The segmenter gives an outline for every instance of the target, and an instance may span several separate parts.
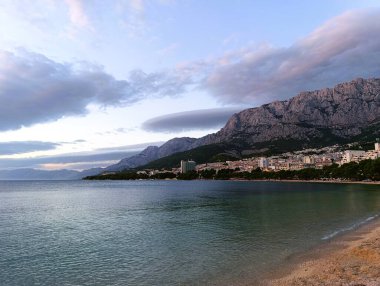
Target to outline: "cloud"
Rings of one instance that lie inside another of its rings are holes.
[[[173,43],[157,51],[157,54],[160,56],[166,56],[172,53],[180,47],[181,46],[177,43]]]
[[[79,170],[96,167],[105,167],[109,165],[113,164],[124,158],[132,156],[138,153],[140,151],[133,151],[123,150],[125,151],[109,152],[101,152],[93,154],[79,154],[81,153],[55,156],[51,156],[32,158],[0,158],[0,170],[5,169],[30,168],[43,168],[50,169],[46,166],[50,166],[50,168],[55,165],[54,169],[62,169],[67,168]]]
[[[100,148],[96,150],[99,151],[107,151],[111,152],[111,151],[115,152],[116,151],[120,152],[128,150],[129,151],[137,151],[142,150],[149,146],[160,146],[166,142],[162,141],[158,141],[156,142],[151,142],[136,144],[132,145],[120,146],[114,147]]]
[[[137,154],[142,150],[149,146],[160,146],[165,142],[148,142],[139,144],[121,146],[105,148],[100,148],[90,152],[78,152],[52,156],[33,157],[23,158],[0,158],[0,170],[5,169],[29,168],[46,169],[67,169],[80,170],[98,167],[105,167],[116,163],[120,160]],[[16,153],[14,151],[17,147],[13,144],[19,142],[5,142],[0,144],[0,155],[11,155]],[[42,142],[35,142],[20,142],[31,145],[31,143],[35,143],[35,145],[49,146],[49,144],[53,146],[63,144],[67,144],[67,142],[56,143]],[[9,152],[5,152],[7,145],[9,145]],[[21,145],[18,149],[24,153]],[[70,143],[79,142],[83,140],[76,140]],[[34,151],[42,150],[36,147]]]
[[[158,117],[153,118],[146,121],[142,124],[142,128],[147,131],[160,132],[165,132],[169,133],[185,131],[192,130],[204,130],[218,128],[222,127],[226,123],[230,116],[237,112],[241,111],[242,108],[220,108],[216,109],[210,109],[196,110],[184,112],[170,114]]]
[[[373,77],[380,76],[380,10],[376,9],[347,12],[328,21],[310,34],[289,47],[281,48],[264,45],[258,48],[250,48],[234,52],[216,60],[213,70],[205,76],[202,86],[222,101],[236,103],[241,102],[264,103],[276,99],[284,99],[295,95],[301,91],[312,90],[330,86],[359,77]]]
[[[130,2],[129,0],[130,6],[135,12],[139,13],[143,13],[144,11],[144,1],[142,0],[130,0]]]
[[[90,20],[85,12],[84,7],[83,1],[81,0],[65,0],[66,4],[68,5],[69,11],[69,17],[71,22],[75,27],[82,28],[91,28]]]
[[[52,150],[61,144],[49,142],[33,141],[15,141],[13,142],[0,142],[0,155],[10,155],[26,153],[37,151],[41,151]]]
[[[330,20],[302,39],[290,46],[282,48],[265,45],[254,48],[250,47],[231,52],[221,57],[181,64],[170,70],[148,73],[138,70],[131,71],[128,77],[122,80],[116,79],[100,67],[85,63],[59,63],[39,54],[21,50],[14,52],[0,51],[0,131],[16,129],[38,123],[56,120],[65,116],[75,116],[87,114],[90,103],[104,107],[132,104],[143,99],[164,96],[177,96],[194,88],[203,89],[223,103],[246,104],[253,106],[279,99],[286,99],[302,91],[332,86],[340,82],[348,81],[358,77],[380,77],[380,9],[372,9],[347,12]],[[135,11],[144,10],[144,2],[129,2]],[[77,12],[78,18],[82,14]]]
[[[123,0],[119,1],[120,11],[126,11],[126,16],[122,22],[127,31],[129,36],[135,37],[141,35],[146,31],[145,10],[145,5],[144,0]]]
[[[131,72],[128,80],[118,80],[104,71],[101,67],[83,63],[58,63],[40,54],[20,50],[14,53],[0,50],[0,102],[0,131],[16,129],[38,123],[56,120],[64,116],[83,115],[87,113],[87,106],[92,103],[105,107],[127,105],[151,96],[158,96],[175,95],[181,93],[186,86],[185,82],[189,80],[188,78],[179,78],[166,72],[149,74],[136,70]]]

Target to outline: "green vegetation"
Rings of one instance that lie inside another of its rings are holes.
[[[252,154],[248,154],[244,156],[235,150],[246,150],[250,149],[255,150],[263,150],[260,152],[255,152],[254,156],[264,156],[268,157],[299,150],[308,147],[317,147],[317,144],[310,142],[305,143],[297,140],[289,139],[281,139],[269,143],[265,142],[257,143],[250,147],[244,147],[231,144],[212,144],[198,147],[188,151],[173,154],[169,156],[153,161],[146,165],[139,167],[138,170],[149,169],[161,169],[165,168],[169,169],[179,167],[179,162],[185,158],[194,160],[199,164],[215,162],[234,161],[239,159],[252,157]],[[373,148],[374,141],[360,141],[348,149],[355,150],[369,150]],[[318,147],[328,146],[328,144],[318,145]],[[310,152],[310,154],[316,154],[319,152]]]
[[[380,158],[375,160],[365,160],[358,163],[352,162],[339,166],[335,164],[320,169],[308,168],[296,171],[263,172],[259,167],[251,172],[240,172],[239,169],[223,169],[218,171],[211,169],[207,170],[203,170],[199,172],[193,171],[183,174],[176,174],[166,171],[152,175],[148,175],[144,173],[139,173],[128,171],[112,174],[108,174],[86,177],[87,180],[128,180],[151,179],[177,179],[182,180],[205,179],[227,180],[232,179],[261,180],[262,179],[295,180],[324,180],[335,179],[359,181],[367,180],[380,181]]]
[[[224,157],[215,157],[215,161],[211,160],[213,157],[226,152],[224,150],[228,149],[226,145],[222,144],[209,144],[211,145],[206,145],[195,148],[188,151],[180,152],[151,162],[146,165],[139,167],[139,169],[155,169],[170,168],[179,167],[180,161],[184,159],[191,159],[195,161],[199,164],[210,162],[214,162],[226,158]]]
[[[200,178],[200,174],[199,176],[198,172],[194,171],[189,171],[191,172],[187,172],[182,174],[182,173],[177,175],[177,179],[182,180],[191,180],[198,179]]]

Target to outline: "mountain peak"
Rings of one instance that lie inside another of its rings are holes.
[[[292,98],[282,101],[276,101],[254,108],[247,109],[233,115],[219,132],[203,137],[196,142],[197,146],[237,140],[242,141],[247,145],[251,145],[255,143],[292,138],[297,140],[324,137],[323,129],[328,129],[336,136],[344,138],[360,134],[360,128],[380,119],[380,78],[365,79],[359,78],[349,82],[339,84],[332,88],[328,88],[312,91],[303,92]]]

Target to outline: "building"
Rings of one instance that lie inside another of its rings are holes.
[[[375,151],[380,151],[380,143],[375,143]]]
[[[181,173],[186,173],[190,171],[194,171],[196,167],[196,162],[190,160],[186,161],[187,160],[181,160]]]
[[[341,163],[343,164],[353,162],[358,162],[362,160],[366,159],[366,152],[364,151],[351,150],[347,150],[346,152],[345,150]]]
[[[315,162],[315,161],[314,157],[308,156],[304,156],[303,159],[303,163],[306,164],[314,164]]]
[[[380,157],[380,152],[375,150],[369,150],[371,151],[367,151],[366,154],[366,159],[369,159],[374,160]]]
[[[258,164],[261,169],[267,169],[269,166],[269,160],[265,157],[260,157],[259,160]]]

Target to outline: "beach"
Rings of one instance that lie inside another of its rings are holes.
[[[343,180],[301,180],[297,179],[293,180],[289,180],[283,179],[285,180],[263,180],[266,181],[280,182],[301,183],[325,183],[344,184],[356,184],[375,185],[380,185],[380,181],[363,181]]]
[[[254,182],[276,182],[297,183],[315,183],[336,184],[350,184],[371,185],[380,185],[380,181],[362,181],[344,180],[340,180],[336,179],[336,180],[332,179],[328,180],[310,180],[290,179],[252,179],[252,180],[237,178],[231,178],[230,181],[241,181],[245,182],[249,181]]]
[[[308,253],[299,256],[291,261],[288,266],[278,272],[270,279],[264,282],[264,285],[277,286],[300,286],[305,285],[309,286],[318,285],[376,286],[380,286],[380,219],[375,220],[359,228],[334,239],[322,246],[312,250]]]

